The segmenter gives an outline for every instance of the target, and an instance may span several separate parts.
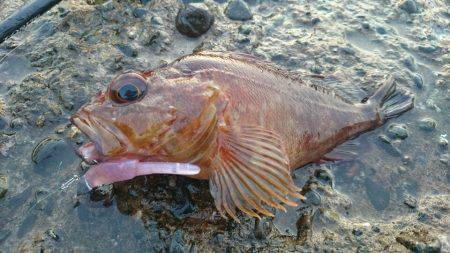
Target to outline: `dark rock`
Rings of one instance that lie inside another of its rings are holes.
[[[314,171],[314,175],[319,181],[320,182],[326,185],[334,186],[333,185],[333,176],[329,170],[321,168]]]
[[[314,65],[310,67],[310,71],[315,74],[321,74],[323,71],[323,67],[319,65]]]
[[[377,226],[373,226],[372,229],[373,232],[377,233],[381,232],[381,229]]]
[[[137,18],[141,18],[145,16],[147,12],[147,10],[142,8],[137,8],[133,10],[133,15]]]
[[[365,186],[367,195],[369,200],[373,206],[376,210],[381,211],[385,209],[389,206],[390,198],[390,192],[381,184],[373,180],[369,177],[365,179]]]
[[[311,23],[313,26],[317,24],[321,21],[320,18],[316,17],[311,19]]]
[[[253,15],[247,3],[242,0],[231,0],[228,4],[228,5],[225,11],[225,15],[229,18],[233,20],[238,20],[243,21],[251,19]]]
[[[399,8],[405,11],[410,14],[415,13],[418,11],[417,6],[415,2],[416,1],[410,0],[404,0],[399,4]]]
[[[205,33],[209,30],[214,21],[214,18],[206,7],[205,8],[200,5],[189,4],[181,8],[178,13],[176,19],[176,26],[179,32],[184,35],[191,37],[196,37],[200,36]]]
[[[9,186],[9,180],[7,175],[1,174],[0,175],[0,199],[2,199],[6,194],[8,190]]]
[[[110,204],[113,194],[113,188],[112,184],[108,184],[110,185],[104,185],[95,188],[91,191],[90,198],[93,201],[105,201],[105,202],[107,206],[109,202]]]
[[[41,174],[46,174],[50,172],[54,172],[56,170],[62,169],[68,165],[75,161],[76,157],[72,147],[62,139],[55,137],[47,137],[39,142],[35,147],[32,152],[31,159],[34,165],[34,169]]]
[[[357,228],[354,228],[352,231],[352,233],[356,236],[361,236],[363,233],[363,231]]]

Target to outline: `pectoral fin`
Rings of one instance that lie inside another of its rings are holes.
[[[296,187],[290,174],[289,164],[287,155],[283,147],[282,142],[278,135],[272,131],[255,126],[246,126],[244,127],[235,127],[222,131],[219,136],[219,152],[212,164],[212,174],[210,178],[210,187],[211,193],[214,198],[216,207],[223,216],[227,213],[239,223],[235,211],[236,207],[248,215],[255,217],[260,217],[258,213],[269,216],[275,216],[263,206],[264,204],[278,209],[286,210],[279,202],[295,207],[297,203],[290,199],[289,196],[300,199],[305,198],[297,192],[302,190]]]

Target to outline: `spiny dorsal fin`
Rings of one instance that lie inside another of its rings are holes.
[[[279,202],[292,206],[297,206],[296,202],[288,198],[290,196],[296,198],[303,199],[302,195],[297,192],[302,190],[296,187],[290,174],[288,159],[283,147],[282,142],[278,135],[272,131],[255,126],[247,126],[243,127],[235,127],[220,132],[219,151],[212,164],[212,174],[210,178],[210,187],[211,193],[214,198],[216,206],[220,213],[225,217],[224,211],[229,214],[232,218],[238,222],[235,210],[237,208],[249,215],[255,217],[260,217],[258,213],[269,216],[274,216],[271,212],[264,208],[264,204],[279,209],[286,210]]]

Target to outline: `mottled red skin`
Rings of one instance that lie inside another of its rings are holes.
[[[210,174],[210,163],[217,153],[217,147],[220,143],[219,131],[229,126],[256,125],[272,130],[280,136],[288,156],[290,169],[294,169],[318,160],[338,145],[360,133],[374,128],[383,123],[375,107],[368,104],[350,104],[336,96],[314,88],[290,77],[283,71],[267,63],[247,55],[224,53],[204,52],[183,57],[166,66],[140,74],[149,84],[148,93],[141,101],[124,106],[115,104],[110,98],[108,92],[99,94],[72,118],[90,122],[93,117],[106,131],[94,130],[95,134],[77,124],[96,144],[105,161],[128,157],[149,161],[185,162],[197,164],[201,167],[201,173],[193,177],[201,179],[208,179]]]

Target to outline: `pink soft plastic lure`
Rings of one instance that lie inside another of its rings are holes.
[[[139,176],[154,174],[167,174],[186,175],[186,176],[199,174],[200,168],[196,165],[185,163],[155,162],[142,162],[137,159],[122,159],[115,161],[106,161],[107,158],[98,153],[94,144],[91,142],[86,144],[78,150],[78,154],[88,163],[96,163],[102,161],[102,163],[95,165],[84,174],[83,178],[88,190],[103,185],[132,179]]]
[[[130,159],[128,160],[122,160],[114,162],[105,162],[94,166],[84,174],[84,178],[86,185],[89,189],[103,185],[132,179],[138,176],[154,174],[165,174],[188,175],[194,175],[200,173],[200,168],[196,165],[184,163],[152,162],[141,162],[136,159]]]

